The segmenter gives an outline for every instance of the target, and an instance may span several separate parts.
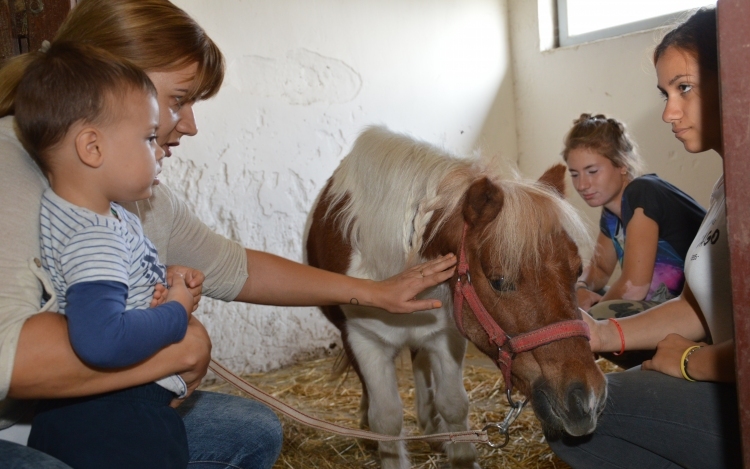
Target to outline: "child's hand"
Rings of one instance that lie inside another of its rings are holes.
[[[176,272],[171,277],[171,283],[167,292],[166,301],[177,301],[184,307],[190,317],[196,306],[195,303],[194,298],[187,286],[184,278],[184,274]]]
[[[148,308],[153,308],[163,304],[167,301],[166,296],[168,291],[166,286],[160,283],[155,285],[154,294],[151,302]]]
[[[193,309],[187,311],[190,313],[194,312],[197,308],[201,299],[202,287],[205,277],[201,271],[184,266],[178,265],[173,265],[167,267],[167,283],[171,285],[173,281],[172,277],[176,274],[180,274],[183,276],[185,285],[186,285],[193,297]]]

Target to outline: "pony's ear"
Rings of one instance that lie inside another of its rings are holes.
[[[494,184],[485,177],[474,182],[467,191],[463,209],[463,216],[466,222],[473,228],[482,227],[494,219],[498,214],[502,208],[504,200],[504,194],[501,188]]]
[[[539,182],[550,186],[563,198],[565,198],[565,180],[566,166],[562,164],[556,164],[548,169],[540,178]]]

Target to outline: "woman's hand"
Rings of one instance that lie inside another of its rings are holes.
[[[643,370],[651,370],[660,372],[678,378],[683,378],[681,371],[681,362],[683,353],[690,347],[696,345],[708,345],[703,342],[694,342],[680,335],[672,333],[668,335],[661,341],[657,344],[656,353],[652,359],[643,362],[642,367]]]
[[[442,283],[453,276],[457,260],[455,255],[451,253],[433,260],[414,266],[391,278],[375,283],[376,293],[372,301],[373,305],[393,313],[406,313],[437,308],[442,305],[441,301],[434,299],[416,299],[417,295],[426,289]]]
[[[592,306],[596,304],[601,300],[602,296],[586,288],[580,288],[576,289],[576,295],[579,307],[586,311],[588,311]]]

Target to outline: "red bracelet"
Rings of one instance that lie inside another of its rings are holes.
[[[621,347],[619,352],[616,352],[612,353],[616,356],[619,356],[623,354],[625,350],[625,340],[623,331],[619,323],[616,319],[612,318],[608,318],[609,320],[610,321],[614,323],[618,331],[620,338],[621,343]]]

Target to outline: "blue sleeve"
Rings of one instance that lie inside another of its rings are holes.
[[[616,215],[605,208],[603,208],[601,214],[599,224],[600,230],[606,237],[611,239],[617,231],[617,227],[619,223],[619,220]]]
[[[606,236],[610,238],[610,234],[608,226],[605,219],[605,215],[603,211],[600,217],[599,224],[600,231]]]
[[[144,360],[166,346],[181,341],[186,332],[188,320],[185,308],[179,302],[171,301],[154,308],[125,310],[128,292],[126,284],[110,281],[80,282],[70,287],[66,292],[67,306],[65,312],[68,319],[69,336],[74,350],[85,363],[96,367],[112,368],[128,366]]]

